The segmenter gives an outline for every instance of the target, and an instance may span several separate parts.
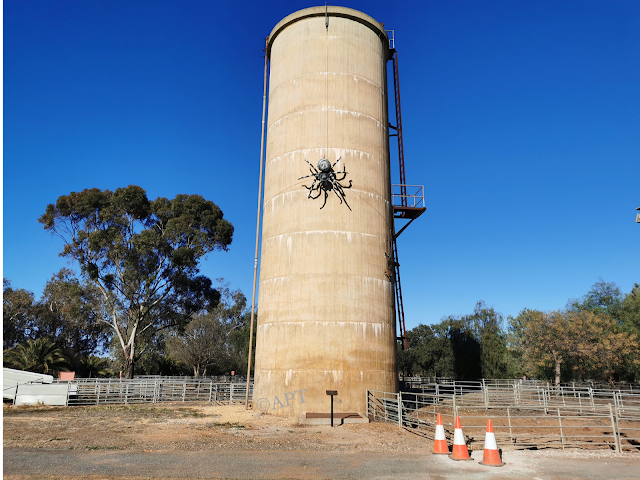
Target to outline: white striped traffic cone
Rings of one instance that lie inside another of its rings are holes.
[[[454,460],[471,460],[466,444],[463,433],[459,416],[456,415],[455,420],[454,440],[453,443],[452,452],[448,457]]]
[[[449,454],[449,449],[445,435],[445,433],[441,415],[439,412],[437,415],[437,423],[435,431],[435,437],[433,453],[436,454]]]
[[[491,420],[488,420],[486,432],[485,437],[485,445],[484,450],[483,461],[479,462],[480,464],[490,466],[497,466],[497,467],[505,465],[502,461],[497,445],[493,429]]]

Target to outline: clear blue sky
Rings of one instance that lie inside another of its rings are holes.
[[[480,298],[506,315],[514,315],[524,308],[554,309],[583,294],[600,278],[617,284],[627,293],[640,278],[640,225],[634,222],[636,207],[640,207],[640,1],[589,1],[442,0],[409,2],[349,1],[340,4],[361,10],[394,29],[400,64],[407,182],[425,185],[427,212],[398,239],[408,328],[438,321],[445,315],[469,313]],[[150,198],[198,193],[218,204],[236,229],[230,252],[210,254],[201,271],[212,278],[223,277],[251,297],[259,161],[264,39],[283,16],[315,4],[297,1],[241,2],[143,0],[4,0],[4,147],[3,276],[39,296],[48,278],[68,263],[58,256],[62,243],[44,231],[36,219],[61,195],[93,187],[113,189],[135,183],[146,189]],[[391,163],[397,176],[396,156]]]

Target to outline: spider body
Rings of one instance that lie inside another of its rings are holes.
[[[307,178],[313,177],[313,181],[310,187],[306,185],[302,185],[309,190],[308,198],[316,199],[324,192],[324,201],[320,209],[325,207],[329,191],[333,191],[339,199],[341,204],[344,200],[345,205],[351,210],[346,200],[345,194],[343,189],[351,188],[353,182],[349,179],[349,186],[339,183],[344,180],[347,174],[343,163],[343,172],[335,172],[334,168],[340,160],[340,157],[333,165],[325,158],[318,160],[317,170],[308,160],[304,160],[309,164],[311,175],[300,177],[299,180]]]

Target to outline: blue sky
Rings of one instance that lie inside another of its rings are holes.
[[[363,11],[394,30],[399,55],[407,182],[425,186],[427,212],[398,238],[407,327],[436,322],[446,315],[470,313],[479,299],[506,315],[516,315],[522,308],[556,309],[585,293],[599,278],[616,283],[627,293],[640,278],[640,225],[633,222],[640,203],[640,1],[581,1],[450,0],[411,2],[349,1],[340,4]],[[314,3],[294,1],[249,2],[106,0],[4,0],[4,55],[3,274],[16,286],[39,294],[53,273],[69,264],[58,256],[62,243],[44,231],[36,219],[61,195],[93,187],[113,189],[135,183],[146,189],[150,198],[186,193],[200,194],[218,204],[236,229],[230,252],[213,252],[204,263],[201,271],[212,278],[223,277],[251,297],[259,161],[264,39],[282,17]],[[392,155],[392,168],[397,177],[397,157]]]

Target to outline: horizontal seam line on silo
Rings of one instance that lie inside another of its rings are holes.
[[[271,96],[272,93],[277,91],[293,81],[305,77],[315,75],[321,75],[323,76],[327,74],[327,72],[309,72],[292,77],[288,77],[290,81],[284,81],[279,84],[272,89],[269,94]],[[328,72],[334,75],[339,75],[352,77],[360,79],[369,84],[373,86],[380,91],[381,94],[385,95],[382,87],[372,80],[366,77],[360,75],[347,73],[343,72]]]
[[[336,233],[348,235],[354,235],[368,236],[378,238],[381,236],[362,232],[353,231],[335,230],[309,230],[307,231],[299,231],[281,234],[270,237],[266,237],[262,240],[266,241],[276,239],[282,237],[293,235],[312,234],[321,234]]]
[[[315,150],[317,150],[322,152],[326,150],[339,150],[346,153],[365,155],[369,157],[373,157],[375,158],[373,154],[369,153],[359,150],[350,149],[346,149],[338,147],[330,147],[326,148],[322,147],[315,147],[311,148],[301,149],[286,152],[274,157],[266,162],[269,164],[283,157],[296,154],[297,153],[303,153]]]
[[[295,193],[303,193],[308,195],[307,190],[303,190],[299,189],[300,190],[294,190],[287,192],[281,193],[273,197],[266,201],[264,205],[265,207],[272,201],[281,196],[287,195]],[[388,205],[391,203],[379,195],[369,192],[361,190],[354,189],[350,189],[351,192],[358,192],[372,196],[376,198],[381,199]],[[297,185],[293,185],[291,188]]]
[[[361,112],[346,110],[338,109],[324,106],[320,106],[315,108],[303,110],[290,114],[285,115],[281,117],[268,127],[267,132],[269,132],[275,125],[280,123],[283,120],[296,115],[300,115],[318,110],[323,111],[323,112],[327,110],[335,112],[344,113],[355,115],[362,116],[375,122],[378,127],[382,127],[385,132],[387,131],[387,127],[381,123],[378,119]]]
[[[328,326],[338,324],[343,324],[371,326],[379,326],[389,328],[392,326],[385,322],[363,322],[351,321],[329,322],[324,322],[304,320],[303,321],[287,322],[276,322],[262,323],[258,326],[281,325],[289,325],[312,324],[317,325]]]
[[[293,275],[280,276],[268,278],[259,281],[261,285],[264,282],[268,282],[272,281],[285,279],[295,277],[311,277],[321,275],[326,275],[324,274],[291,274]],[[342,274],[339,276],[344,277],[359,278],[364,279],[373,280],[377,282],[388,282],[388,280],[386,279],[372,277],[355,274]]]

